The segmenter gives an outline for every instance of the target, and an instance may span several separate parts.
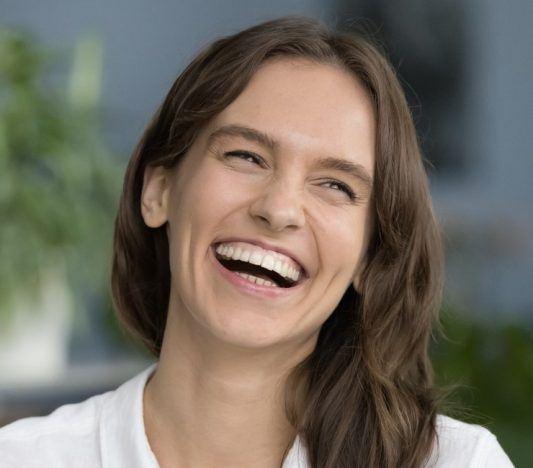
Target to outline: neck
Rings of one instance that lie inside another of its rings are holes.
[[[161,467],[172,466],[221,466],[279,468],[284,453],[293,442],[296,435],[295,430],[287,419],[284,409],[284,388],[289,371],[313,349],[314,342],[298,349],[254,350],[239,348],[222,343],[185,318],[186,314],[179,314],[169,308],[166,330],[159,362],[155,372],[147,384],[144,395],[145,425],[149,443]]]

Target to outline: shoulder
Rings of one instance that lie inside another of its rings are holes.
[[[47,416],[21,419],[0,429],[0,464],[2,468],[29,468],[47,466],[58,468],[85,468],[125,466],[129,468],[157,467],[154,455],[151,451],[144,430],[142,411],[142,398],[145,383],[154,370],[156,362],[121,385],[117,389],[96,395],[79,403],[63,405]]]
[[[47,416],[25,418],[14,422],[0,429],[0,457],[4,466],[8,467],[23,466],[27,467],[42,466],[52,462],[54,466],[91,466],[91,456],[98,451],[98,420],[103,406],[114,392],[107,392],[90,398],[80,403],[63,405]],[[62,460],[57,460],[60,452]]]
[[[482,468],[508,468],[514,466],[498,442],[494,434],[484,427],[479,425],[466,423],[444,415],[438,415],[436,423],[437,437],[436,446],[426,467],[444,468],[451,467],[458,468],[463,467]]]

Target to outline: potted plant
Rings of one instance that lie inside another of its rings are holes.
[[[46,50],[26,33],[11,29],[0,29],[0,364],[3,383],[50,378],[62,371],[66,363],[68,339],[74,318],[79,321],[87,305],[85,298],[87,291],[101,293],[106,290],[107,274],[106,269],[110,252],[113,220],[120,179],[118,165],[100,136],[98,106],[100,95],[102,60],[102,45],[94,38],[81,39],[73,49],[73,60],[66,84],[60,72],[60,55]]]

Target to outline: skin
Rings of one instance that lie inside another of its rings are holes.
[[[264,63],[240,96],[202,129],[179,169],[147,168],[140,205],[145,223],[151,227],[167,226],[172,279],[167,323],[158,367],[146,387],[144,395],[145,429],[152,449],[162,467],[279,467],[283,452],[296,436],[283,411],[282,388],[289,371],[313,350],[321,326],[332,312],[351,282],[357,288],[372,225],[371,192],[362,182],[334,169],[317,169],[312,165],[317,158],[334,155],[361,165],[372,178],[374,167],[375,119],[370,99],[356,78],[339,68],[298,59],[279,58]],[[277,299],[256,298],[235,288],[214,268],[210,246],[215,240],[233,236],[261,239],[296,253],[311,275],[299,292]],[[209,134],[227,124],[244,125],[268,134],[279,143],[274,150],[240,136],[225,136],[208,145]],[[251,151],[263,158],[264,166],[245,158],[223,156],[233,150]],[[329,179],[345,182],[359,197],[354,202]]]

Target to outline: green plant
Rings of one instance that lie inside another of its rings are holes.
[[[0,214],[2,221],[0,228],[0,317],[7,324],[16,294],[36,294],[41,277],[48,269],[63,265],[69,281],[78,293],[80,286],[89,291],[102,291],[108,280],[106,270],[110,253],[113,219],[121,176],[117,162],[103,142],[99,125],[98,101],[100,96],[102,57],[102,44],[95,38],[84,38],[74,46],[71,70],[66,81],[62,72],[62,55],[48,51],[28,34],[18,30],[0,28]]]
[[[533,394],[533,326],[529,323],[512,323],[476,322],[469,318],[469,313],[448,308],[442,312],[443,327],[448,338],[439,340],[432,350],[432,357],[440,385],[458,384],[452,398],[452,407],[456,404],[460,411],[450,415],[466,421],[486,426],[494,433],[516,466],[530,466],[533,461],[530,452],[530,442],[533,438],[533,406],[530,399]]]

